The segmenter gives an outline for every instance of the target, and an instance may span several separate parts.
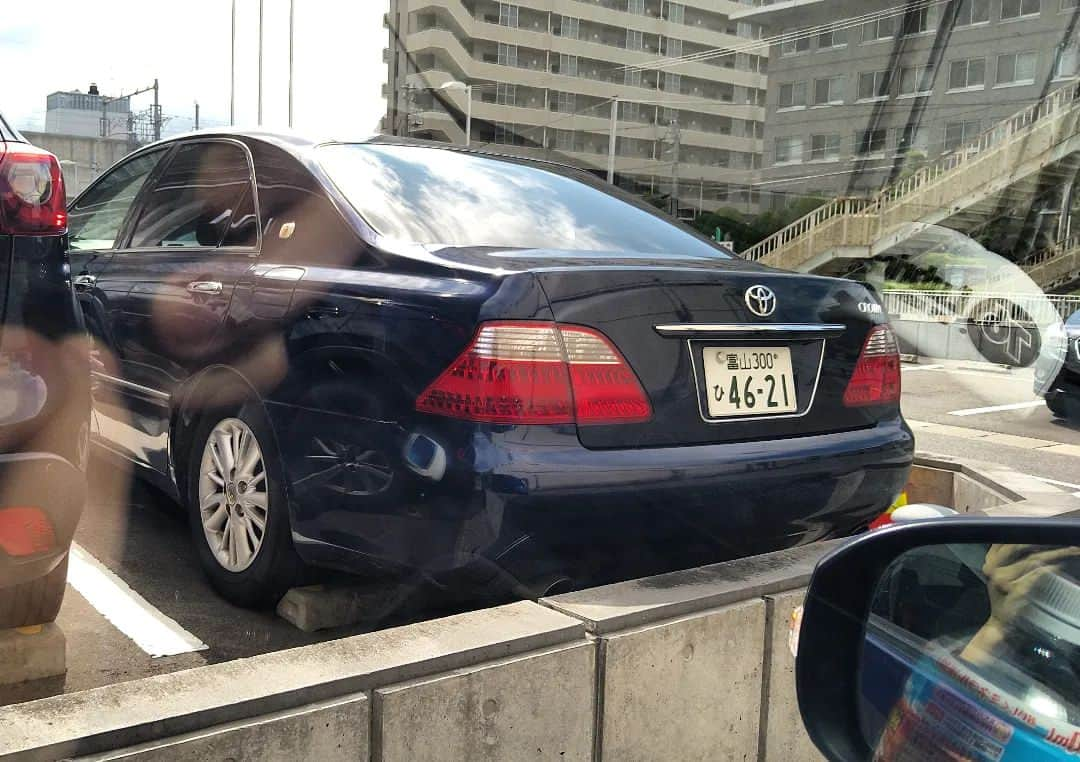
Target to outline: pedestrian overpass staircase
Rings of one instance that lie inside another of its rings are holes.
[[[998,197],[1012,187],[1033,182],[1045,169],[1054,167],[1072,154],[1080,152],[1080,81],[1073,81],[980,135],[976,140],[942,157],[870,198],[837,198],[741,253],[744,258],[781,268],[805,272],[840,273],[854,260],[873,257],[900,243],[926,225],[947,224]],[[1021,265],[1041,288],[1048,289],[1080,281],[1080,236],[1036,253]]]

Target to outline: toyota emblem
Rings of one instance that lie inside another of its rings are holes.
[[[755,285],[747,289],[745,296],[745,302],[752,313],[760,317],[769,317],[775,312],[777,304],[776,294],[771,289],[763,285]]]

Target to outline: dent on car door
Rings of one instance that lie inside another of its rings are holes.
[[[69,258],[74,288],[92,343],[92,366],[95,410],[115,405],[112,395],[102,387],[103,380],[115,372],[115,348],[108,321],[108,297],[98,284],[98,280],[112,258],[116,244],[125,228],[140,193],[168,150],[163,148],[134,155],[109,171],[73,202],[69,210]],[[97,418],[95,414],[94,428],[97,434]]]
[[[168,427],[173,392],[194,372],[223,356],[222,328],[236,284],[250,268],[259,245],[250,159],[242,144],[224,140],[181,143],[141,199],[128,240],[117,252],[96,284],[108,298],[107,328],[114,342],[118,373],[110,380],[124,409],[99,418],[102,429],[113,448],[162,474],[168,474]]]

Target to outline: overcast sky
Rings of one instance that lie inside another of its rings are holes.
[[[158,77],[167,133],[192,129],[195,101],[200,102],[203,127],[229,123],[230,19],[231,0],[55,0],[46,4],[15,0],[13,8],[5,8],[0,26],[0,111],[19,128],[43,129],[47,94],[59,90],[86,90],[93,80],[105,95],[116,95],[149,85]],[[381,19],[389,3],[380,0],[295,0],[296,30],[294,91],[295,128],[318,137],[353,137],[374,133],[386,107],[380,91],[387,74],[381,57],[388,38]],[[264,0],[264,125],[286,127],[287,123],[288,0]],[[236,124],[254,125],[257,117],[257,54],[258,0],[237,0]],[[151,94],[133,99],[133,110],[139,111],[152,104]]]

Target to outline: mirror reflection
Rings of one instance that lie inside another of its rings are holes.
[[[862,729],[876,760],[1013,760],[1074,758],[1080,748],[1080,547],[966,544],[929,546],[906,552],[887,569],[875,590],[861,657],[859,709]]]

